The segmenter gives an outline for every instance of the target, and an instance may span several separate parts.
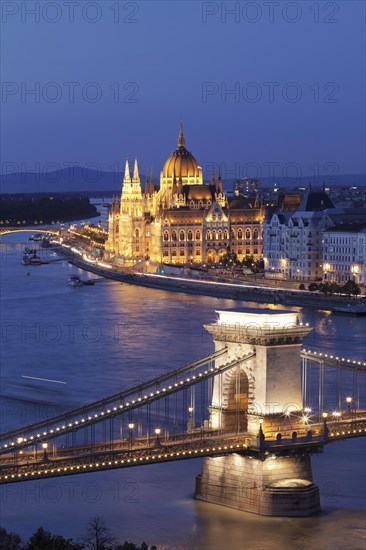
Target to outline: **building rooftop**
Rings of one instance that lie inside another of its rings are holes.
[[[366,231],[366,222],[364,223],[344,223],[338,224],[335,226],[331,228],[327,229],[327,232],[357,232]]]
[[[298,212],[304,211],[311,212],[317,211],[321,211],[325,210],[329,208],[334,208],[334,205],[325,191],[307,191],[304,195],[302,199],[301,203],[298,209]]]

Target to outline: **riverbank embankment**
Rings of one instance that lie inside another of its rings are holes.
[[[212,278],[203,280],[184,277],[123,271],[113,267],[103,267],[95,263],[88,262],[74,256],[70,261],[77,267],[110,279],[130,284],[168,291],[225,298],[242,301],[255,301],[261,303],[290,306],[307,307],[341,313],[360,315],[366,314],[366,299],[341,296],[328,296],[315,292],[292,290],[254,285],[226,282]]]

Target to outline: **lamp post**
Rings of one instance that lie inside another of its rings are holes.
[[[349,396],[347,398],[346,396],[347,407],[347,411],[349,418],[350,416],[351,422],[353,422],[353,418],[354,414],[353,413],[352,402],[352,398],[353,397]]]
[[[161,429],[157,427],[156,429],[155,427],[156,442],[156,446],[160,446],[160,438],[159,438],[161,431]]]
[[[259,430],[257,436],[257,444],[260,449],[263,448],[265,440],[265,436],[262,427],[263,423],[263,419],[259,419]]]
[[[326,422],[327,420],[328,414],[327,412],[323,412],[322,414],[323,420],[323,432],[324,438],[327,438],[328,436],[328,431],[329,433],[328,427]]]
[[[18,459],[19,455],[23,454],[23,451],[21,450],[19,450],[17,455],[15,457],[15,461],[18,462]],[[18,445],[22,443],[23,442],[23,438],[22,437],[18,437],[17,439],[17,443]],[[16,451],[15,452],[16,454]]]
[[[191,431],[194,429],[194,424],[193,413],[194,409],[191,405],[188,409],[189,413],[189,419],[188,426],[188,430]]]
[[[128,425],[129,431],[129,447],[130,451],[132,449],[133,435],[134,423],[130,422]]]
[[[43,454],[43,458],[41,459],[45,462],[48,461],[47,452],[48,445],[45,441],[44,443],[42,443]]]

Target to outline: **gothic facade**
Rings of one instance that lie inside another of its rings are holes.
[[[135,265],[145,258],[161,264],[218,263],[228,251],[235,253],[241,261],[247,255],[259,260],[263,253],[262,228],[265,208],[239,197],[229,200],[223,189],[222,178],[219,170],[216,178],[213,171],[210,183],[204,183],[202,171],[195,158],[185,147],[185,141],[181,124],[178,140],[178,147],[169,157],[165,163],[160,175],[160,187],[156,189],[152,177],[146,179],[144,192],[142,191],[137,160],[135,160],[132,178],[127,160],[126,164],[120,201],[113,202],[109,217],[108,240],[106,244],[106,250],[110,257],[123,265]]]

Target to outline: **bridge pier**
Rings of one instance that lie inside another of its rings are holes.
[[[235,359],[239,360],[239,365],[215,377],[210,415],[211,426],[223,433],[243,433],[243,440],[251,441],[245,452],[219,457],[205,458],[201,474],[196,478],[196,499],[263,515],[296,517],[312,515],[320,511],[319,489],[312,481],[312,477],[309,448],[299,443],[298,436],[306,440],[307,427],[303,420],[303,412],[300,369],[300,348],[303,337],[312,329],[297,322],[297,313],[269,310],[255,310],[255,312],[241,311],[218,311],[219,317],[217,322],[204,327],[213,335],[216,350],[226,348],[227,352],[217,360],[223,365]],[[277,439],[278,444],[274,450],[266,444],[266,435],[275,441],[278,433],[282,436]],[[286,446],[282,441],[283,436],[287,441]],[[256,355],[248,357],[253,350]]]
[[[312,515],[320,512],[320,504],[319,489],[312,481],[310,455],[298,456],[278,457],[274,455],[264,460],[260,458],[238,454],[232,454],[228,456],[205,458],[202,473],[196,479],[196,499],[262,515],[273,516],[298,517]]]

